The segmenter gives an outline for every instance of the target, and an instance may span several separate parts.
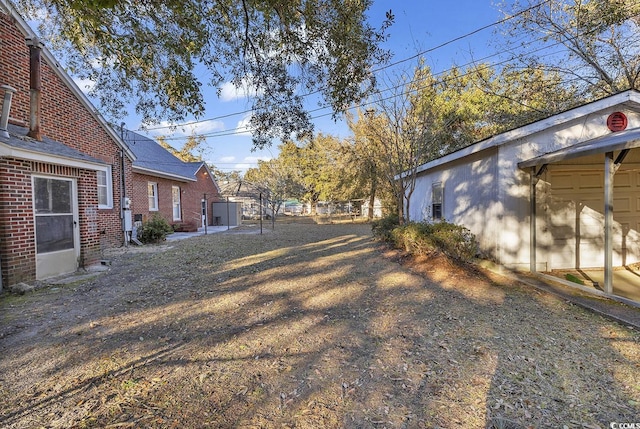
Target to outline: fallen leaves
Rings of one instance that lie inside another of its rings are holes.
[[[179,242],[159,252],[142,252],[115,258],[109,272],[87,283],[49,295],[37,293],[0,308],[12,326],[0,327],[0,425],[16,429],[36,426],[59,427],[244,427],[248,428],[517,427],[607,427],[607,422],[640,415],[639,334],[557,300],[466,270],[436,256],[420,258],[425,271],[413,266],[411,271],[377,252],[366,225],[279,225],[266,235],[217,234]]]

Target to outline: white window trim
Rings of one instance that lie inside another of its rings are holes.
[[[155,207],[153,207],[149,206],[149,211],[154,211],[154,212],[159,210],[158,197],[158,186],[157,182],[148,182],[147,190],[148,198],[148,202],[150,197],[149,192],[149,188],[150,184],[153,187],[154,191],[154,201]]]
[[[179,186],[172,186],[172,210],[173,220],[176,221],[181,221],[181,214],[182,210],[181,203],[181,190]],[[177,203],[178,213],[178,217],[176,217],[176,202],[174,198],[175,192],[177,190],[178,201]]]
[[[105,167],[97,170],[96,175],[99,170],[105,172],[106,178],[106,184],[107,204],[98,204],[99,209],[113,209],[113,183],[112,170],[110,165]]]
[[[441,221],[445,219],[444,214],[444,186],[442,182],[433,182],[431,189],[431,216],[432,220],[437,221]],[[435,216],[435,211],[434,209],[436,204],[440,204],[440,216],[438,217]],[[438,193],[439,191],[441,200],[439,203],[436,203],[434,198],[437,191]]]

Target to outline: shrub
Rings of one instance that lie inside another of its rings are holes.
[[[167,235],[174,232],[172,227],[161,215],[154,215],[151,219],[143,223],[142,227],[138,232],[138,239],[144,243],[154,243],[164,241]]]
[[[397,215],[389,215],[385,217],[377,220],[372,223],[372,232],[375,237],[381,240],[386,241],[392,241],[392,231],[399,226],[399,219]]]
[[[437,248],[431,237],[431,224],[411,222],[405,225],[397,227],[391,232],[392,242],[397,248],[402,248],[406,251],[413,254],[428,254]]]
[[[413,254],[428,254],[438,249],[451,258],[463,261],[470,261],[475,257],[478,251],[478,246],[474,235],[465,227],[446,222],[431,223],[427,222],[411,222],[407,224],[391,228],[386,234],[378,233],[374,230],[374,235],[391,243],[396,247]],[[385,229],[381,225],[380,230]]]
[[[583,285],[585,284],[584,281],[574,275],[568,273],[565,275],[565,279],[574,283],[581,284],[579,285]]]
[[[444,253],[453,258],[464,261],[470,261],[478,254],[478,244],[473,234],[465,227],[446,222],[438,222],[433,224],[433,229],[432,234],[437,245]]]

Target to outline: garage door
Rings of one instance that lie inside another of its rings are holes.
[[[551,192],[547,214],[547,223],[553,239],[553,248],[549,260],[552,269],[574,267],[579,268],[600,267],[604,266],[604,177],[602,171],[550,171]],[[638,192],[639,176],[637,172],[621,172],[616,173],[614,184],[614,214],[613,261],[614,265],[625,265],[638,261],[640,237],[638,233],[640,224],[638,216],[640,209],[640,198]]]

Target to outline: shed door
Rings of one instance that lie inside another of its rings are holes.
[[[551,230],[554,239],[552,264],[551,268],[579,268],[602,267],[604,262],[604,206],[603,173],[599,171],[588,172],[582,171],[553,171],[551,177],[551,186],[552,198],[549,215]],[[613,264],[619,266],[637,262],[640,255],[640,222],[638,221],[640,212],[640,200],[637,195],[640,188],[640,176],[635,172],[627,172],[619,171],[614,178],[614,201]]]
[[[41,279],[64,273],[74,272],[78,267],[79,245],[77,210],[76,184],[74,179],[42,177],[34,177],[33,182],[34,196],[36,244],[36,278]]]

